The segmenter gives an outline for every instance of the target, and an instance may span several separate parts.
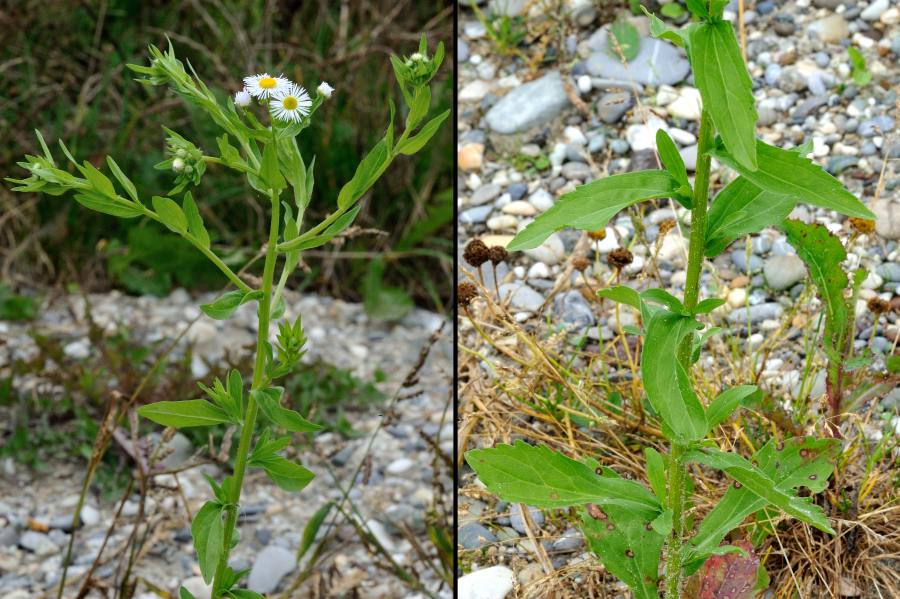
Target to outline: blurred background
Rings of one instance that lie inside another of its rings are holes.
[[[57,155],[56,139],[63,139],[77,158],[99,163],[110,153],[145,195],[171,188],[171,173],[152,169],[163,157],[165,124],[214,153],[217,127],[168,90],[137,84],[127,63],[147,64],[147,44],[164,45],[169,36],[180,59],[189,61],[208,85],[223,97],[240,89],[242,76],[263,71],[282,73],[312,90],[323,79],[337,91],[298,141],[307,160],[316,155],[315,192],[305,222],[314,223],[330,211],[341,186],[351,178],[359,159],[382,136],[388,117],[388,97],[403,105],[387,56],[414,53],[421,33],[427,34],[431,53],[439,40],[451,47],[453,4],[439,1],[250,2],[221,0],[146,1],[106,0],[102,1],[21,1],[0,3],[0,30],[5,38],[0,55],[0,172],[4,176],[23,176],[15,162],[38,148],[34,130],[38,128]],[[86,292],[119,289],[130,294],[165,295],[178,286],[194,291],[222,288],[225,279],[181,238],[162,234],[160,225],[140,219],[123,220],[86,210],[69,197],[13,194],[6,183],[0,189],[0,302],[1,318],[25,317],[34,309],[31,293],[52,293],[74,282]],[[306,254],[308,268],[295,274],[291,287],[357,301],[367,300],[370,314],[401,312],[414,305],[445,312],[450,293],[452,196],[452,128],[446,125],[416,159],[397,159],[367,198],[355,225],[384,232],[356,237],[339,247],[328,245]],[[265,236],[265,211],[237,173],[212,167],[195,193],[219,254],[238,269],[255,253]],[[435,113],[450,107],[454,64],[449,46],[432,101]],[[380,306],[378,299],[389,299],[391,306]]]

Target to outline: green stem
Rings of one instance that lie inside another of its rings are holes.
[[[695,175],[689,252],[684,297],[684,307],[690,311],[698,304],[700,287],[700,276],[704,260],[711,159],[707,152],[711,149],[714,142],[714,126],[708,112],[703,109],[700,122],[697,165]],[[687,448],[674,443],[670,456],[668,503],[673,515],[673,528],[666,555],[666,599],[680,599],[684,551],[686,492],[685,485],[688,473],[680,458]],[[688,335],[678,349],[678,358],[685,370],[690,372],[693,335]]]
[[[258,410],[252,391],[258,390],[264,382],[265,360],[264,344],[268,342],[268,338],[274,271],[278,253],[276,249],[279,234],[280,204],[277,192],[271,191],[272,213],[263,274],[262,287],[263,295],[259,302],[257,344],[251,391],[248,398],[247,407],[235,460],[233,479],[234,496],[229,498],[229,503],[226,509],[226,518],[224,532],[224,550],[216,569],[211,597],[215,599],[220,597],[222,580],[228,561],[233,533],[235,528],[242,485],[250,451],[250,444],[253,436]]]

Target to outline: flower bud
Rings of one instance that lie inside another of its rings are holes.
[[[318,94],[326,98],[331,98],[334,88],[327,83],[327,82],[322,81],[317,88]]]
[[[177,156],[172,163],[172,167],[176,172],[180,172],[185,169],[185,164],[183,159]]]

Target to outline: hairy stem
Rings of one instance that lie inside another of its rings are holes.
[[[695,175],[689,252],[684,297],[684,307],[691,311],[698,303],[700,287],[700,278],[705,250],[709,177],[710,177],[711,159],[707,153],[712,147],[714,140],[714,127],[708,112],[703,109],[700,124],[697,165]],[[688,475],[685,465],[679,461],[686,448],[676,444],[671,449],[668,488],[668,505],[673,515],[673,528],[666,555],[666,599],[680,599],[683,562],[684,514],[686,505],[685,482]],[[690,373],[693,334],[684,339],[678,351],[678,358],[685,370]]]
[[[262,284],[263,297],[259,300],[257,345],[251,390],[247,402],[247,407],[235,460],[234,472],[233,497],[229,497],[229,503],[226,509],[226,518],[224,532],[224,550],[217,566],[213,582],[212,599],[220,598],[222,580],[228,561],[234,529],[236,525],[241,489],[250,451],[250,445],[254,432],[258,409],[252,391],[259,389],[264,382],[265,360],[264,344],[268,342],[268,338],[274,271],[278,253],[276,249],[279,234],[280,206],[277,192],[271,191],[272,211],[269,236],[267,244]]]

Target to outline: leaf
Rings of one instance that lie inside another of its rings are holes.
[[[522,250],[535,248],[545,241],[553,232],[568,227],[591,231],[604,228],[612,217],[624,208],[644,200],[672,196],[679,187],[679,183],[664,170],[647,170],[614,175],[588,183],[563,196],[549,209],[537,217],[508,244],[507,250]]]
[[[782,445],[771,439],[753,455],[753,461],[784,491],[806,486],[814,493],[821,492],[827,485],[833,466],[832,462],[840,451],[840,442],[834,439],[799,438],[786,439]],[[767,502],[745,487],[736,488],[732,485],[707,516],[701,521],[697,534],[689,540],[687,565],[688,573],[694,572],[722,541],[728,533],[740,525],[746,517],[765,507]]]
[[[749,541],[741,540],[725,554],[710,557],[699,572],[699,591],[696,599],[751,599],[757,595],[755,588],[760,561],[758,556],[754,554],[752,545]]]
[[[671,2],[673,3],[663,5],[659,8],[662,15],[672,19],[677,19],[681,17],[685,12],[684,8],[676,2]]]
[[[275,141],[271,141],[264,146],[259,175],[269,189],[279,192],[286,186],[286,182],[280,171],[278,160],[278,151]]]
[[[726,303],[725,300],[718,298],[707,298],[698,303],[691,312],[694,314],[702,314],[711,312]]]
[[[101,194],[114,199],[117,195],[110,179],[107,177],[95,167],[89,161],[85,160],[79,170],[84,174],[86,178],[93,188]]]
[[[651,521],[636,518],[632,512],[615,505],[608,505],[601,510],[595,506],[580,509],[582,524],[581,528],[588,546],[598,557],[608,571],[628,585],[636,599],[658,599],[657,583],[659,565],[662,561],[661,553],[665,538],[652,528]]]
[[[448,109],[432,119],[421,128],[418,133],[410,137],[397,147],[398,152],[405,155],[412,155],[422,149],[439,129],[444,120],[449,116],[450,110]]]
[[[209,248],[210,244],[210,238],[196,204],[193,199],[191,192],[186,192],[183,198],[182,209],[186,218],[188,230],[204,247]]]
[[[818,294],[824,303],[826,310],[825,333],[826,342],[835,350],[842,348],[842,341],[846,331],[848,319],[852,313],[844,294],[849,284],[849,279],[840,264],[846,259],[846,252],[840,240],[825,227],[817,224],[808,225],[798,220],[785,220],[782,225],[789,243],[793,246],[806,265],[817,288]]]
[[[163,401],[143,406],[138,409],[138,414],[143,417],[162,425],[178,428],[205,426],[231,422],[229,415],[222,409],[208,401],[199,399],[180,401]]]
[[[693,15],[699,18],[705,19],[709,19],[710,15],[707,9],[705,0],[686,0],[686,5]]]
[[[692,208],[692,198],[690,194],[691,187],[688,177],[687,171],[682,158],[674,142],[668,134],[663,129],[659,129],[656,134],[657,151],[661,161],[666,168],[668,172],[680,185],[689,192],[685,194],[680,194],[679,201],[688,209]]]
[[[235,599],[265,599],[264,596],[254,591],[247,589],[239,589],[230,589],[226,595]]]
[[[776,482],[764,472],[739,455],[712,448],[706,448],[702,450],[693,450],[685,454],[685,460],[698,462],[725,472],[734,478],[741,486],[765,501],[792,516],[830,534],[835,534],[820,506],[813,504],[810,498],[799,498],[778,487]]]
[[[709,212],[705,251],[706,256],[711,258],[717,256],[735,240],[745,235],[757,232],[766,227],[778,224],[791,212],[798,202],[798,197],[794,195],[786,195],[763,190],[752,183],[746,177],[740,176],[730,183],[716,195]]]
[[[682,339],[700,326],[692,317],[662,310],[653,316],[647,325],[641,363],[641,370],[644,387],[651,405],[674,436],[674,440],[685,442],[702,439],[708,430],[703,406],[691,389],[684,369],[676,357]]]
[[[295,137],[284,138],[278,141],[278,154],[283,173],[293,190],[295,204],[300,212],[306,209],[311,198],[311,189],[307,190],[307,173],[306,166],[301,155]]]
[[[613,57],[619,57],[620,53],[624,60],[629,62],[635,59],[640,50],[640,36],[635,26],[623,19],[620,19],[611,25],[608,32],[607,41],[609,52]]]
[[[282,407],[280,401],[283,390],[280,386],[259,390],[255,390],[251,393],[264,415],[270,422],[291,432],[312,432],[320,430],[322,427],[303,418],[298,412]]]
[[[667,508],[655,519],[651,523],[651,528],[663,537],[668,537],[672,530],[673,526],[673,513],[671,509]]]
[[[302,534],[301,541],[297,554],[296,561],[299,565],[299,563],[312,545],[323,522],[335,505],[334,501],[329,501],[317,510],[305,527]]]
[[[346,209],[358,200],[374,183],[380,177],[391,161],[391,157],[388,151],[386,139],[381,139],[365,157],[358,166],[352,179],[344,185],[339,193],[337,203],[339,209]]]
[[[686,313],[685,308],[681,301],[663,289],[656,288],[652,288],[646,290],[640,294],[643,301],[655,303],[665,306],[673,312],[680,314]]]
[[[210,317],[217,320],[224,320],[231,316],[241,304],[254,300],[262,298],[262,291],[256,291],[244,292],[240,290],[233,290],[222,295],[210,303],[200,305],[201,310]]]
[[[178,233],[185,233],[187,230],[187,219],[185,214],[175,201],[169,198],[158,196],[152,196],[152,202],[153,208],[162,223],[171,230]]]
[[[728,166],[736,170],[761,189],[774,193],[802,198],[807,203],[847,215],[871,220],[875,219],[875,215],[854,196],[842,186],[840,182],[810,160],[795,152],[778,148],[757,140],[757,156],[758,168],[754,170],[746,169],[740,162],[735,160],[725,148],[718,147],[710,153]]]
[[[640,8],[650,20],[650,33],[652,37],[666,40],[682,48],[688,44],[689,35],[686,31],[671,29],[661,20],[641,5]]]
[[[143,211],[139,208],[128,204],[116,202],[102,195],[91,190],[85,190],[75,194],[75,199],[84,206],[92,210],[114,216],[125,218],[130,218],[142,215]]]
[[[660,503],[665,505],[666,501],[666,475],[664,458],[654,449],[649,447],[645,447],[644,452],[646,460],[646,471],[649,483]]]
[[[513,445],[500,444],[493,448],[472,450],[466,453],[466,460],[489,490],[504,500],[547,508],[559,508],[590,503],[605,506],[619,506],[649,520],[656,517],[661,508],[653,494],[638,483],[624,479],[599,476],[587,465],[543,446],[531,446],[519,440]]]
[[[615,286],[599,290],[596,295],[600,298],[606,298],[618,303],[626,304],[638,310],[641,310],[642,302],[640,293],[630,287],[622,285]]]
[[[179,590],[179,599],[197,599],[189,590],[182,586]],[[128,66],[133,66],[132,64]]]
[[[743,385],[730,388],[722,392],[709,404],[706,414],[709,430],[713,429],[730,416],[739,405],[746,399],[755,394],[762,393],[756,385]]]
[[[757,168],[757,149],[755,131],[757,116],[752,90],[752,84],[730,22],[718,21],[704,23],[691,32],[691,62],[697,87],[700,91],[704,109],[709,113],[726,146],[736,162],[746,169],[751,171]]]
[[[280,487],[285,490],[295,492],[299,491],[309,484],[316,475],[303,466],[277,455],[260,460],[251,460],[251,464],[264,469],[271,479]]]
[[[111,156],[107,156],[107,162],[110,169],[113,174],[128,194],[135,202],[139,202],[139,199],[136,188],[129,178],[124,174],[116,162]]]
[[[430,87],[426,86],[419,87],[416,91],[411,109],[407,116],[406,123],[406,129],[413,130],[427,113],[429,109],[431,100],[431,94]]]
[[[208,585],[212,580],[218,563],[224,549],[224,526],[222,520],[223,505],[217,502],[207,501],[193,519],[191,531],[202,577]]]
[[[244,411],[243,382],[240,372],[236,369],[232,369],[229,373],[227,383],[227,396],[230,402],[232,411],[241,418]]]

